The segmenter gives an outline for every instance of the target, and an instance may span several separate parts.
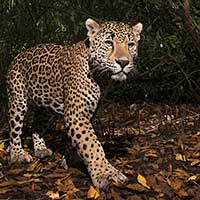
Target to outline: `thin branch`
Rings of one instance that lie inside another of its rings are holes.
[[[191,35],[194,43],[197,49],[199,54],[200,54],[200,37],[199,30],[193,20],[190,13],[190,9],[189,0],[185,0],[184,3],[183,7],[184,11],[184,15],[186,23],[187,28]]]

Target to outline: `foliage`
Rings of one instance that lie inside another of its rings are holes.
[[[200,99],[198,94],[200,91],[199,84],[200,80],[199,78],[200,50],[198,38],[195,41],[195,32],[199,34],[200,7],[196,0],[190,2],[190,15],[194,29],[192,32],[188,24],[188,16],[185,15],[184,4],[181,0],[147,0],[137,1],[125,0],[126,1],[118,0],[114,1],[98,0],[91,1],[87,0],[73,0],[69,1],[63,0],[0,0],[0,24],[1,28],[0,35],[0,71],[2,72],[0,76],[0,99],[6,99],[5,85],[6,71],[11,61],[16,54],[23,49],[38,43],[45,43],[49,42],[69,44],[86,38],[85,21],[88,17],[95,18],[98,22],[112,20],[123,21],[133,23],[140,21],[144,24],[144,29],[140,46],[140,50],[138,62],[138,68],[139,74],[138,79],[130,79],[127,89],[122,93],[119,86],[118,94],[123,95],[129,94],[129,98],[138,97],[143,98],[147,96],[158,100],[165,99],[179,101],[185,99],[190,99],[192,94],[196,101]]]

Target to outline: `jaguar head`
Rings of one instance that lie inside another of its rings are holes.
[[[120,22],[107,22],[102,24],[98,24],[98,23],[91,19],[86,19],[86,27],[88,31],[88,37],[90,42],[89,49],[89,60],[91,73],[98,78],[106,76],[112,79],[117,81],[121,81],[126,80],[129,73],[135,71],[135,60],[137,56],[138,52],[138,43],[140,39],[140,35],[143,26],[140,22],[133,26]]]

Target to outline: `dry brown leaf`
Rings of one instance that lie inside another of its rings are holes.
[[[172,197],[174,194],[173,190],[167,183],[159,182],[159,186],[161,190],[161,192],[159,194],[160,197],[162,197],[166,195],[170,197]]]
[[[120,188],[125,188],[125,185],[121,183],[112,181],[112,185],[117,187]]]
[[[187,192],[182,188],[178,191],[177,192],[178,196],[181,197],[185,197],[189,196]]]
[[[172,117],[169,115],[164,115],[165,119],[165,121],[167,124],[171,124],[172,122]]]
[[[82,200],[82,199],[75,197],[77,198],[71,198],[69,194],[65,193],[67,194],[62,194],[64,195],[60,196],[59,200]]]
[[[0,195],[5,194],[8,192],[13,191],[10,189],[2,189],[1,187],[0,191]]]
[[[140,174],[138,174],[137,179],[138,182],[145,187],[149,189],[151,188],[147,185],[147,182],[145,178],[145,177]]]
[[[58,191],[60,191],[64,193],[67,193],[69,196],[73,194],[74,193],[78,192],[79,190],[79,188],[78,190],[70,179],[66,178],[67,179],[63,179],[62,183],[58,184],[57,187]]]
[[[157,151],[153,149],[152,149],[147,152],[145,154],[146,157],[158,157]]]
[[[6,173],[9,175],[16,175],[23,171],[23,169],[22,169],[16,168],[18,169],[11,169]]]
[[[180,178],[185,179],[186,179],[190,176],[189,175],[185,170],[178,168],[176,169],[175,170],[173,173]]]
[[[67,173],[69,172],[65,169],[61,168],[57,168],[53,171],[56,173]]]
[[[68,193],[69,189],[70,188],[68,188],[63,184],[59,184],[57,187],[58,191],[62,192],[63,193]]]
[[[59,199],[59,193],[57,192],[49,191],[45,194],[52,199]]]
[[[180,197],[187,197],[188,195],[188,194],[183,187],[184,183],[182,180],[178,179],[174,179],[170,180],[171,179],[167,178],[167,182],[175,191],[178,195]]]
[[[3,141],[2,143],[1,141],[0,146],[0,150],[3,150],[4,151],[5,146]]]
[[[190,188],[187,190],[188,196],[195,196],[195,193],[193,189],[191,188]]]
[[[147,200],[155,200],[157,199],[153,197],[149,197],[149,199]]]
[[[111,193],[113,198],[115,199],[113,200],[122,200],[122,198],[117,191],[116,191],[112,189],[111,188]]]
[[[191,160],[191,166],[194,166],[200,164],[200,160],[198,159],[189,159],[190,162]]]
[[[34,179],[25,180],[21,181],[11,180],[0,183],[0,187],[13,186],[21,185],[25,185],[30,183],[33,182],[37,182],[35,183],[40,182],[42,182],[42,180],[36,178]]]
[[[159,193],[162,193],[163,191],[163,189],[159,184],[155,177],[156,176],[147,176],[147,184],[155,191]]]
[[[123,174],[131,175],[135,174],[135,171],[132,169],[128,169],[123,171],[125,173]]]
[[[195,181],[196,180],[198,176],[194,175],[192,177],[191,175],[188,179],[188,181]]]
[[[14,186],[19,185],[17,181],[13,180],[9,180],[9,181],[2,182],[0,183],[0,187]]]
[[[167,181],[168,185],[169,185],[176,191],[180,189],[183,185],[183,181],[182,181],[179,179],[171,179],[167,178]]]
[[[188,194],[183,187],[184,184],[182,180],[178,179],[174,179],[170,180],[171,179],[167,178],[167,182],[175,191],[178,195],[180,197],[187,197],[188,195]]]
[[[163,200],[163,197],[166,195],[163,193],[159,193],[158,197],[160,197],[158,198]]]
[[[176,160],[187,161],[186,156],[182,154],[177,153],[175,157]]]
[[[132,195],[134,196],[129,196],[127,200],[142,200],[142,198],[141,197],[137,195]]]
[[[8,155],[7,157],[8,153],[5,151],[7,150],[1,149],[0,150],[0,158],[4,160],[8,160]]]
[[[45,177],[52,178],[59,178],[68,177],[70,176],[65,174],[67,173],[51,173],[53,174],[49,174]]]
[[[30,164],[28,168],[27,167],[27,171],[34,171],[35,168],[40,164],[39,160],[36,160],[34,163]]]
[[[134,184],[130,184],[126,185],[126,189],[127,188],[131,190],[140,192],[147,191],[147,189],[141,185],[136,183]]]
[[[65,179],[63,178],[59,179],[57,179],[55,183],[57,184],[55,185],[59,185],[63,183],[61,182]]]
[[[33,191],[37,190],[41,190],[41,189],[40,185],[34,182],[32,182],[31,187],[31,188]]]
[[[92,199],[98,199],[100,197],[100,193],[98,188],[94,188],[93,186],[90,186],[90,190],[89,188],[87,195],[87,198]]]

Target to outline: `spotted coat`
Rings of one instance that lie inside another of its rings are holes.
[[[88,38],[85,40],[68,47],[52,44],[38,45],[22,52],[12,62],[8,72],[9,119],[10,129],[10,150],[11,162],[32,162],[32,156],[23,149],[20,136],[22,133],[23,122],[29,103],[33,103],[38,106],[43,107],[47,107],[62,115],[63,115],[68,132],[67,133],[71,138],[73,144],[84,161],[94,184],[101,188],[106,188],[111,180],[123,183],[127,181],[126,176],[112,166],[106,158],[102,147],[96,136],[90,121],[95,111],[101,94],[100,83],[106,80],[112,79],[118,81],[122,81],[126,80],[128,75],[134,71],[135,67],[135,59],[137,55],[138,42],[140,38],[140,33],[142,29],[142,23],[132,26],[123,23],[107,22],[100,25],[91,19],[87,19],[86,24],[88,32]],[[51,155],[52,151],[46,147],[44,140],[37,134],[33,134],[34,150],[35,156],[40,158]]]

